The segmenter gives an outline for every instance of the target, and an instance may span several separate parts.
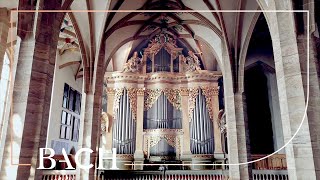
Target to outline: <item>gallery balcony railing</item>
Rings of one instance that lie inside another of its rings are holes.
[[[76,170],[43,170],[42,173],[42,180],[76,180]]]
[[[258,161],[254,163],[253,164],[253,169],[260,170],[285,170],[287,169],[287,165],[286,158],[285,154],[276,154],[272,156],[262,160]],[[264,157],[267,155],[259,154],[253,154],[252,156],[251,154],[252,160],[256,160]]]
[[[287,170],[252,170],[252,179],[255,180],[289,180],[288,174]]]
[[[192,180],[197,179],[202,180],[229,180],[228,170],[221,170],[199,171],[194,171],[172,170],[168,170],[166,171],[113,171],[104,171],[100,172],[100,179],[98,180],[110,180],[108,179],[117,180],[125,179],[128,180],[165,180],[163,179],[170,180]]]

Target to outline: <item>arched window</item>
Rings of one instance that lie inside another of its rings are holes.
[[[4,58],[1,74],[0,85],[0,123],[1,125],[5,117],[5,113],[6,105],[8,101],[9,84],[10,72],[10,61],[7,53],[6,52],[3,58]]]

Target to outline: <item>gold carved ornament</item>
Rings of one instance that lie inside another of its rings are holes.
[[[133,120],[136,120],[137,114],[137,92],[140,90],[136,88],[128,88],[127,91],[130,103],[130,108],[132,112],[133,116]],[[122,95],[123,97],[124,88],[119,88],[115,89],[114,103],[113,112],[113,118],[115,119],[118,108],[119,110],[120,99]]]
[[[149,139],[149,144],[150,148],[158,144],[161,139],[165,139],[170,146],[175,147],[176,147],[176,136],[174,135],[158,135],[156,136],[151,136]]]
[[[114,102],[113,113],[113,119],[115,119],[117,112],[118,108],[119,110],[120,99],[123,94],[124,88],[118,88],[113,90],[115,90]]]
[[[203,95],[205,96],[206,101],[206,105],[208,112],[210,120],[213,121],[214,119],[214,114],[212,105],[213,105],[212,101],[213,101],[212,99],[215,94],[214,95],[214,91],[213,87],[201,87]]]
[[[158,144],[161,139],[161,136],[151,136],[149,139],[149,146],[150,148]]]
[[[178,89],[164,89],[163,91],[165,96],[166,96],[168,100],[173,106],[175,108],[179,110],[181,110],[181,97],[180,90]]]
[[[146,111],[150,109],[160,96],[162,92],[160,89],[146,89],[145,92],[146,97],[145,95],[144,108],[145,112]]]
[[[191,122],[193,114],[194,109],[196,104],[196,99],[199,93],[199,89],[197,88],[190,88],[189,91],[189,100],[188,102],[189,106],[188,104],[189,108],[189,122]]]
[[[171,89],[167,88],[165,89],[148,89],[144,92],[146,92],[146,96],[144,106],[144,110],[146,111],[150,109],[160,96],[162,92],[163,92],[165,96],[168,100],[173,106],[175,108],[179,110],[181,110],[181,98],[180,89]]]
[[[138,89],[134,88],[129,88],[127,92],[128,92],[129,102],[130,100],[130,105],[133,116],[133,120],[136,120],[137,114],[137,93]]]

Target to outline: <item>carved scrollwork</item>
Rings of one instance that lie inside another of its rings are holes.
[[[149,144],[150,148],[158,144],[160,140],[161,141],[163,139],[165,139],[170,146],[175,147],[176,147],[177,143],[176,145],[176,137],[175,135],[171,135],[165,134],[167,135],[163,135],[151,136],[149,139]]]
[[[199,88],[190,88],[189,91],[189,102],[188,100],[189,108],[189,121],[190,123],[193,115],[193,113],[196,103],[196,99],[199,93]]]
[[[113,115],[114,120],[115,119],[117,111],[119,108],[120,99],[123,94],[124,88],[116,88],[118,89],[114,89],[115,93],[114,100]]]
[[[137,93],[138,89],[134,88],[129,88],[128,91],[128,95],[130,103],[131,111],[132,109],[133,119],[136,120],[137,116]]]
[[[181,108],[181,99],[180,90],[178,89],[164,89],[163,91],[165,96],[166,96],[168,100],[173,106],[175,108],[180,110]]]
[[[128,88],[127,91],[130,103],[130,107],[133,115],[133,119],[136,120],[137,114],[137,93],[138,89],[136,88]],[[125,88],[116,88],[118,89],[114,89],[115,93],[114,100],[113,115],[114,120],[116,115],[117,111],[119,108],[120,99],[123,94]]]
[[[159,89],[147,89],[145,92],[144,110],[146,111],[149,110],[152,106],[157,100],[161,94],[163,92]]]
[[[213,101],[212,99],[214,95],[214,88],[212,87],[201,87],[204,97],[205,95],[206,102],[206,106],[208,111],[209,117],[213,122],[214,118],[214,114],[212,104],[213,104],[212,101]]]
[[[152,107],[152,106],[157,100],[160,96],[163,91],[164,94],[168,100],[175,108],[180,110],[181,108],[181,100],[180,89],[171,89],[165,88],[167,89],[148,89],[144,92],[146,92],[144,108],[145,112],[146,111]]]

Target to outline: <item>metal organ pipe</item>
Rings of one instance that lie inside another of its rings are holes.
[[[191,150],[193,154],[213,154],[214,150],[213,131],[213,126],[210,118],[209,117],[208,111],[206,105],[206,100],[204,95],[203,95],[201,89],[195,101],[195,106],[190,124],[191,144]]]
[[[117,110],[113,128],[113,147],[117,149],[117,153],[120,154],[133,154],[135,150],[135,123],[133,118],[132,111],[130,105],[130,100],[126,88],[123,93],[120,97],[119,105]]]

